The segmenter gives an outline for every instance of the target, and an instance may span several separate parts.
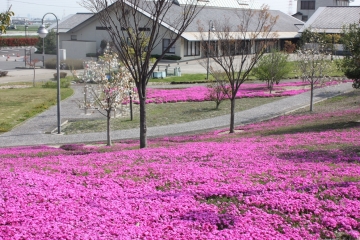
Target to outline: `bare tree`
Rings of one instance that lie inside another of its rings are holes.
[[[321,84],[326,78],[326,72],[331,69],[331,63],[330,58],[331,52],[327,51],[326,46],[326,42],[324,38],[325,34],[323,33],[319,33],[315,30],[311,29],[307,29],[303,34],[306,35],[306,42],[302,46],[297,52],[298,62],[297,60],[299,71],[300,69],[302,79],[310,84],[310,112],[314,111],[313,110],[313,92],[315,85]]]
[[[185,4],[179,4],[177,0],[172,1],[164,0],[151,1],[137,0],[82,0],[81,5],[95,13],[101,23],[107,30],[113,45],[123,62],[125,66],[130,72],[135,82],[138,94],[140,106],[140,148],[147,147],[146,103],[146,89],[149,79],[157,65],[164,55],[171,50],[182,34],[203,7],[198,5],[196,1],[188,0],[184,0]],[[150,66],[151,53],[156,49],[161,49],[161,53],[158,59]]]
[[[36,64],[41,61],[38,59],[31,59],[27,57],[25,57],[25,60],[28,66],[30,66],[33,70],[33,87],[35,87],[35,76]]]
[[[209,70],[210,74],[217,74],[220,68],[224,73],[231,89],[229,97],[231,103],[230,126],[230,133],[234,133],[235,101],[237,93],[240,87],[248,78],[251,71],[256,64],[269,47],[276,41],[277,34],[272,32],[274,26],[278,17],[270,14],[267,7],[263,6],[260,10],[252,9],[233,9],[231,22],[228,16],[222,21],[215,21],[215,31],[211,34],[217,43],[210,43],[210,28],[208,33],[204,32],[204,27],[201,27],[201,23],[199,22],[203,44],[202,45],[208,54],[213,53],[209,56],[215,64],[209,62]]]

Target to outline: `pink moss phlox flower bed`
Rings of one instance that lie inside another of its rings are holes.
[[[208,92],[208,88],[205,86],[196,86],[194,87],[185,88],[177,89],[154,89],[148,88],[147,93],[147,103],[164,103],[187,102],[197,102],[208,101],[210,100]],[[243,98],[266,97],[274,97],[291,96],[299,94],[309,90],[309,83],[300,81],[298,82],[286,82],[276,85],[275,84],[271,95],[265,83],[247,83],[242,85],[239,90],[237,94],[237,98]],[[337,84],[339,83],[335,81],[326,82],[326,86]],[[139,101],[134,101],[137,103]]]
[[[351,128],[314,132],[277,135],[241,137],[241,133],[230,138],[215,132],[193,136],[164,137],[150,140],[150,148],[139,150],[125,150],[98,154],[95,149],[83,155],[68,155],[70,149],[80,150],[82,146],[67,146],[56,151],[56,155],[49,155],[50,147],[40,147],[0,149],[0,239],[286,239],[333,239],[343,237],[354,240],[359,238],[360,224],[360,127],[356,126]],[[279,122],[288,124],[306,121],[306,117],[285,116],[281,118],[245,127],[246,132],[256,131],[258,126],[262,128],[274,128],[281,127]],[[360,108],[349,111],[342,111],[334,114],[360,114]],[[135,141],[127,141],[120,146],[133,145]],[[309,117],[321,119],[323,114],[315,114]],[[17,149],[23,154],[14,156]],[[327,150],[320,150],[315,147],[322,147]]]

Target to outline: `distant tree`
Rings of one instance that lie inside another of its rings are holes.
[[[353,80],[353,88],[360,88],[360,29],[358,24],[351,24],[347,26],[344,26],[342,31],[343,35],[342,40],[345,50],[349,52],[349,55],[346,55],[340,63],[340,67],[344,73],[346,77]]]
[[[0,33],[6,33],[6,28],[10,25],[11,21],[11,17],[14,16],[14,12],[11,11],[11,6],[6,12],[0,13]]]
[[[268,89],[272,92],[274,83],[279,84],[280,80],[284,78],[291,70],[288,61],[288,54],[279,51],[274,49],[268,54],[263,56],[259,61],[253,71],[254,76],[260,80],[266,81]]]
[[[45,38],[40,38],[39,36],[39,39],[35,47],[37,48],[37,53],[42,53],[43,49],[43,41],[44,43],[45,49],[45,54],[56,54],[57,49],[56,42],[56,32],[53,30],[51,30]]]
[[[274,44],[277,34],[272,32],[274,26],[279,16],[271,16],[267,6],[263,6],[260,10],[254,9],[234,9],[235,14],[235,18],[231,20],[227,18],[220,22],[215,22],[215,30],[213,34],[216,41],[216,45],[208,44],[208,32],[203,30],[206,29],[200,25],[199,29],[201,33],[204,50],[210,49],[209,53],[211,52],[216,53],[209,56],[215,62],[209,66],[209,70],[212,75],[220,70],[224,73],[225,79],[228,83],[231,89],[228,96],[231,104],[230,124],[229,133],[235,133],[235,102],[237,93],[241,85],[248,80],[251,71],[269,47]],[[211,49],[215,47],[217,49]]]
[[[326,42],[324,38],[324,34],[315,31],[311,29],[307,29],[306,32],[307,40],[308,42],[303,44],[297,51],[298,62],[297,60],[299,70],[301,74],[302,79],[310,84],[311,91],[310,102],[310,111],[313,111],[313,93],[315,85],[321,84],[326,78],[326,74],[331,68],[330,54],[327,50]]]

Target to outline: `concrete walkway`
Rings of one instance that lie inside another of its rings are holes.
[[[28,120],[11,131],[0,135],[0,147],[35,145],[54,145],[76,143],[85,143],[106,141],[106,133],[102,132],[70,135],[47,134],[45,133],[56,128],[57,122],[57,109],[55,105],[52,108]],[[240,125],[272,118],[309,105],[310,99],[310,92],[306,92],[301,94],[283,99],[244,111],[236,113],[235,118],[235,124]],[[164,136],[188,133],[192,133],[211,129],[226,128],[229,126],[230,115],[226,115],[213,118],[185,123],[148,128],[148,137]],[[76,91],[73,96],[61,102],[61,118],[63,122],[67,119],[82,118],[93,118],[95,115],[85,115],[84,110],[80,110],[78,106],[83,96],[82,87],[78,87],[74,86]],[[338,85],[317,89],[315,90],[314,99],[314,103],[352,90],[351,83],[343,83]],[[139,139],[139,129],[120,130],[111,132],[112,140],[131,139]]]

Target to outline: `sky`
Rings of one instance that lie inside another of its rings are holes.
[[[70,14],[81,12],[89,12],[86,8],[81,7],[79,3],[82,0],[62,0],[58,1],[50,0],[0,0],[0,12],[6,11],[8,6],[12,5],[12,10],[15,14],[15,17],[34,18],[42,18],[45,14],[49,12],[53,13],[60,19]],[[292,1],[292,10],[291,12],[293,15],[296,11],[296,6],[297,2],[294,0],[256,0],[260,5],[265,4],[269,5],[270,9],[277,10],[287,13],[289,13],[289,1]],[[360,5],[360,0],[356,0],[350,4],[353,5]],[[50,13],[46,18],[53,18]]]

